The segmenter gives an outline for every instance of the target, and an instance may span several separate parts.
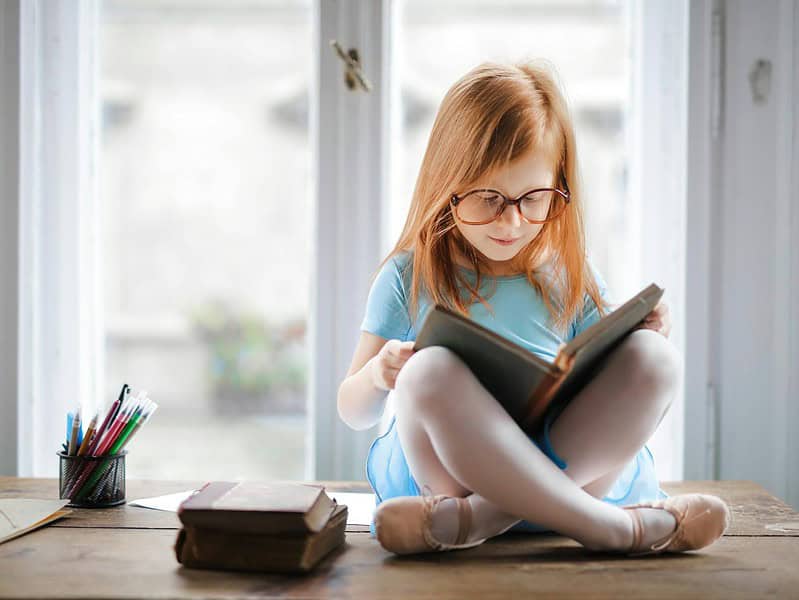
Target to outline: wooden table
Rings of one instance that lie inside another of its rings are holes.
[[[693,481],[661,484],[669,494],[697,491],[717,494],[728,502],[734,515],[729,530],[718,542],[699,552],[634,558],[585,552],[574,540],[551,534],[504,534],[470,550],[402,557],[385,552],[368,532],[348,532],[345,546],[326,559],[314,573],[306,576],[267,575],[186,569],[176,562],[173,546],[179,524],[176,514],[125,505],[108,509],[78,509],[56,523],[0,545],[0,598],[129,598],[138,597],[179,598],[321,597],[390,598],[471,598],[518,597],[531,594],[602,597],[668,597],[739,598],[772,597],[799,598],[799,514],[758,485],[748,481]],[[57,498],[57,480],[0,477],[0,497]],[[127,481],[128,500],[197,488],[202,482]],[[365,491],[365,484],[321,482],[335,490]]]

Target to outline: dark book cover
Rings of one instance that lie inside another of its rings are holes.
[[[652,283],[635,296],[561,346],[554,361],[550,362],[491,330],[441,305],[435,305],[427,314],[415,342],[415,351],[430,346],[444,346],[456,353],[468,366],[485,387],[526,431],[534,432],[540,427],[545,410],[553,404],[560,409],[593,377],[604,359],[654,308],[665,290]]]

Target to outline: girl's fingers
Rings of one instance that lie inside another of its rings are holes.
[[[384,355],[384,361],[387,366],[394,368],[398,368],[402,366],[406,362],[410,355],[410,353],[405,353],[399,352],[394,349],[388,348]]]
[[[384,372],[384,376],[388,389],[393,389],[395,386],[396,379],[400,369],[389,369]]]
[[[647,318],[635,329],[651,329],[655,331],[660,331],[663,327],[663,323],[658,319],[653,319]]]
[[[671,329],[671,321],[670,319],[668,305],[660,301],[654,308],[635,329],[651,329],[667,337],[670,333]]]
[[[386,364],[388,368],[394,369],[398,369],[406,362],[407,358],[400,357],[389,354],[386,359]]]
[[[663,318],[669,313],[668,305],[661,301],[654,307],[652,311],[648,314],[646,318],[647,320],[657,318]]]
[[[414,351],[413,347],[415,343],[414,341],[407,341],[409,342],[404,342],[397,347],[397,353],[401,356],[408,356],[412,355]]]
[[[398,360],[400,364],[407,360],[414,352],[413,347],[414,341],[400,343],[388,349],[389,354],[392,358],[395,364]]]

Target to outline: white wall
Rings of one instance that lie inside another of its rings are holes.
[[[18,195],[19,83],[19,31],[18,26],[20,11],[19,2],[15,0],[0,1],[0,274],[0,475],[16,474],[17,467],[17,343],[18,319],[18,222],[19,218]]]
[[[799,448],[796,425],[799,421],[797,370],[799,363],[799,196],[799,4],[791,0],[752,3],[741,0],[691,3],[691,69],[689,101],[687,304],[689,308],[687,347],[694,353],[687,366],[685,478],[751,479],[799,509]],[[756,99],[751,78],[759,61],[766,61],[760,81],[763,99]]]
[[[796,246],[799,242],[799,194],[796,164],[798,108],[796,60],[799,10],[795,2],[751,3],[739,0],[725,3],[724,99],[721,146],[722,211],[718,220],[719,318],[717,368],[719,387],[719,433],[718,476],[724,479],[753,479],[799,508],[796,492],[799,457],[789,442],[796,437],[796,372],[799,361],[796,345],[799,314],[797,296]],[[750,80],[759,59],[771,65],[770,77],[763,71],[764,98],[759,102],[754,96]],[[794,491],[787,499],[790,480]],[[789,412],[793,411],[793,428]]]

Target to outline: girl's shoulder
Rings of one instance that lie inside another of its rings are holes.
[[[403,272],[409,269],[412,269],[413,254],[413,250],[401,250],[392,256],[390,260],[398,270],[399,272]]]
[[[406,250],[402,250],[395,254],[387,261],[383,268],[384,271],[388,270],[393,278],[394,278],[405,287],[409,285],[412,278],[413,262],[413,255],[412,251]]]
[[[412,254],[408,251],[401,251],[386,259],[376,274],[372,286],[373,291],[385,290],[385,293],[392,293],[398,297],[405,298],[407,295],[411,281],[412,263]]]

